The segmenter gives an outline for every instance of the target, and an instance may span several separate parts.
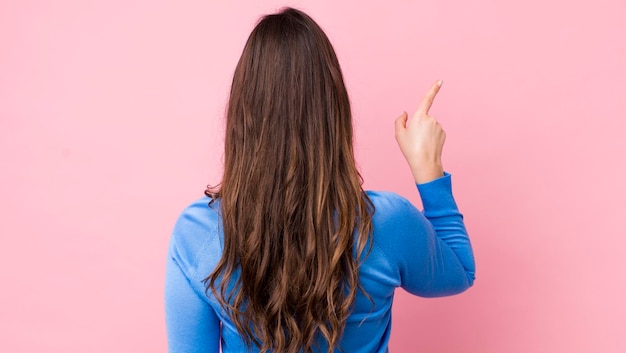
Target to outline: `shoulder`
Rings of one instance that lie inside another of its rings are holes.
[[[366,193],[374,205],[375,209],[373,220],[374,223],[396,223],[404,217],[420,217],[422,214],[407,198],[394,192],[389,191],[367,190]]]
[[[388,258],[399,261],[404,257],[406,252],[410,250],[415,251],[414,249],[407,249],[407,247],[411,248],[416,242],[426,239],[428,230],[428,222],[423,213],[418,209],[405,197],[396,193],[387,191],[369,191],[365,191],[374,204],[375,210],[372,220],[374,245],[383,251]]]
[[[169,246],[168,253],[175,261],[188,278],[193,278],[198,272],[207,253],[213,254],[220,251],[219,229],[218,224],[219,219],[218,210],[218,201],[209,207],[210,198],[205,196],[191,202],[182,210],[177,219],[172,231]]]

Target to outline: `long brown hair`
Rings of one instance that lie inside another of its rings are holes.
[[[254,344],[263,352],[311,352],[318,339],[327,340],[329,352],[338,345],[358,290],[364,291],[358,278],[358,268],[367,243],[371,245],[371,222],[374,206],[362,189],[363,181],[354,159],[351,108],[338,60],[330,42],[320,27],[302,11],[287,7],[277,13],[264,16],[250,34],[234,74],[226,118],[224,172],[220,188],[208,186],[205,194],[212,198],[210,205],[219,199],[224,238],[223,256],[212,273],[203,280],[207,291],[211,288],[249,348]]]

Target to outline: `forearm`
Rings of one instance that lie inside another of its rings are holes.
[[[444,170],[440,161],[434,161],[432,162],[417,162],[409,163],[410,168],[416,184],[423,184],[444,176]]]
[[[467,231],[463,220],[463,216],[459,210],[451,190],[451,175],[448,173],[443,173],[444,175],[425,183],[420,183],[416,184],[421,196],[424,208],[423,213],[426,218],[430,221],[437,236],[454,252],[466,271],[471,286],[475,276],[475,265],[473,251]]]

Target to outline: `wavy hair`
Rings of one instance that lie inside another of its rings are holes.
[[[329,353],[338,345],[358,290],[365,292],[358,278],[359,263],[371,248],[371,222],[374,206],[362,188],[363,180],[356,166],[353,150],[353,133],[350,103],[336,55],[329,40],[321,28],[302,11],[287,7],[279,12],[262,17],[248,38],[234,73],[226,115],[224,170],[220,188],[208,186],[204,193],[211,198],[210,206],[218,199],[224,234],[224,249],[222,257],[213,272],[204,279],[207,293],[211,289],[249,348],[254,344],[261,352],[294,353],[299,351],[311,352],[320,338],[327,341]]]

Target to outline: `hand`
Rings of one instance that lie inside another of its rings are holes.
[[[446,136],[441,126],[433,117],[427,114],[441,86],[439,81],[434,83],[428,92],[422,100],[412,118],[407,123],[408,115],[406,111],[395,120],[395,134],[396,140],[412,171],[416,183],[424,183],[443,176],[443,169],[441,161],[441,155]]]

